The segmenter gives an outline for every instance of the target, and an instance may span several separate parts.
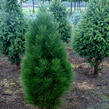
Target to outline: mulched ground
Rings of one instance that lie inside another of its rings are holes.
[[[66,93],[62,98],[63,103],[60,109],[109,109],[109,59],[105,59],[101,65],[101,66],[103,69],[99,72],[99,76],[97,78],[93,78],[90,76],[88,75],[92,73],[93,69],[91,69],[89,65],[86,63],[85,59],[80,58],[77,54],[75,54],[73,50],[69,48],[67,48],[68,53],[69,57],[69,61],[73,64],[71,64],[73,69],[74,69],[74,81],[72,84],[71,90],[67,92]],[[15,65],[11,65],[9,62],[7,58],[0,54],[0,109],[35,109],[25,103],[23,96],[23,93],[20,80],[20,75],[21,73],[19,69]]]

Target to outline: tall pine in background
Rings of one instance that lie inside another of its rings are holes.
[[[53,0],[50,6],[50,11],[53,13],[55,21],[58,23],[58,32],[60,33],[61,37],[61,38],[64,42],[68,42],[70,40],[72,32],[72,28],[69,22],[68,23],[67,14],[66,7],[64,5],[61,1],[62,0]]]
[[[1,31],[0,32],[0,43],[1,51],[4,55],[8,56],[9,59],[12,64],[14,64],[19,65],[20,63],[21,58],[20,57],[24,51],[24,40],[25,26],[25,22],[23,16],[23,15],[19,6],[17,2],[17,0],[5,0],[5,5],[4,7],[5,15],[0,26]]]
[[[41,7],[37,14],[37,18],[36,18],[31,26],[31,27],[30,31],[26,34],[26,49],[25,56],[23,61],[22,70],[22,82],[24,87],[25,97],[25,98],[28,102],[29,103],[39,107],[41,109],[56,109],[59,105],[61,100],[60,99],[64,92],[68,90],[69,87],[72,80],[72,72],[70,64],[68,61],[66,53],[65,48],[62,41],[60,40],[60,36],[57,32],[57,28],[52,18],[52,15],[43,7]]]
[[[75,30],[73,44],[73,49],[81,56],[86,58],[89,63],[90,63],[93,68],[94,66],[94,74],[97,75],[98,73],[99,64],[101,63],[104,58],[109,56],[109,0],[91,0],[87,10],[85,14],[81,20],[81,21],[78,25],[78,26]]]

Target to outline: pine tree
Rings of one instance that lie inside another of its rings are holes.
[[[85,57],[92,67],[94,67],[94,74],[97,75],[98,73],[99,64],[103,61],[104,58],[109,56],[109,0],[91,0],[89,4],[88,8],[85,14],[82,18],[80,22],[75,30],[73,44],[73,48],[81,57]]]
[[[0,42],[1,52],[7,56],[8,56],[9,59],[12,64],[20,65],[19,64],[21,59],[20,57],[24,51],[24,34],[26,29],[25,28],[25,22],[23,16],[23,15],[19,6],[17,2],[17,0],[5,0],[5,5],[4,7],[5,15],[0,26],[1,29],[0,34]]]
[[[67,59],[65,48],[62,41],[61,42],[60,37],[58,33],[57,34],[57,29],[56,25],[53,21],[52,15],[43,7],[41,7],[37,14],[37,17],[33,22],[31,26],[31,30],[26,34],[26,48],[25,57],[23,61],[22,68],[22,81],[24,88],[25,94],[25,98],[28,102],[29,103],[39,107],[41,109],[56,109],[56,107],[58,107],[60,103],[60,98],[69,87],[72,79],[72,74],[71,67]]]
[[[53,0],[50,6],[50,11],[53,13],[55,21],[58,23],[59,27],[58,28],[58,32],[60,33],[61,37],[62,40],[66,42],[68,42],[71,37],[72,29],[70,28],[72,28],[70,24],[67,19],[67,13],[66,8],[60,0]]]

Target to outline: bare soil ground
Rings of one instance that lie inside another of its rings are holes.
[[[101,65],[103,69],[99,72],[99,76],[96,78],[92,78],[92,77],[88,75],[91,74],[93,70],[86,62],[85,59],[81,58],[76,54],[75,54],[73,50],[69,48],[67,48],[68,53],[69,57],[69,61],[71,62],[72,67],[74,70],[74,77],[72,85],[71,90],[67,92],[66,93],[62,98],[63,103],[60,109],[109,109],[109,59],[105,59]],[[14,65],[11,65],[6,57],[0,54],[0,109],[34,109],[25,102],[23,96],[23,92],[22,90],[20,77],[21,73],[19,68]]]

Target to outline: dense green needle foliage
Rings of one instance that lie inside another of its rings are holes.
[[[61,42],[60,37],[58,33],[57,34],[57,29],[56,25],[53,21],[52,15],[43,7],[40,7],[40,9],[37,14],[37,18],[32,23],[30,31],[26,34],[26,48],[25,55],[22,66],[22,81],[24,88],[25,94],[25,98],[28,102],[29,103],[39,107],[41,109],[55,109],[59,106],[61,97],[64,93],[69,87],[72,80],[72,72],[70,64],[67,59],[65,48],[62,41]]]
[[[71,37],[72,29],[71,25],[70,24],[67,19],[67,13],[66,8],[60,0],[53,0],[50,6],[50,11],[53,13],[55,21],[58,23],[58,32],[60,33],[61,37],[62,40],[66,42],[68,42]]]
[[[4,9],[5,14],[1,16],[3,16],[2,22],[1,20],[0,30],[1,28],[0,33],[0,44],[1,52],[6,55],[7,55],[11,63],[14,64],[18,65],[19,64],[21,59],[20,58],[21,55],[24,51],[24,34],[26,29],[25,26],[26,26],[24,20],[23,15],[19,6],[17,2],[17,0],[5,0],[5,4]]]
[[[89,63],[93,66],[94,66],[94,72],[96,75],[98,71],[98,67],[101,62],[104,58],[109,56],[109,0],[91,0],[87,10],[85,14],[82,18],[75,31],[74,36],[73,45],[73,49],[81,56],[86,58]]]

